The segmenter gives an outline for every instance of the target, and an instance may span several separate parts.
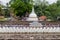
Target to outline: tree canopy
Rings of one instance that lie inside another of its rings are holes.
[[[48,19],[57,20],[57,17],[60,16],[60,0],[57,0],[57,2],[52,4],[50,4],[45,0],[43,1],[41,3],[41,1],[36,4],[40,4],[39,5],[35,5],[35,12],[36,12],[38,16],[44,16],[42,15],[47,16]]]
[[[35,11],[38,16],[39,17],[44,15],[45,16],[49,19],[56,20],[57,20],[57,17],[60,16],[60,0],[56,0],[58,1],[55,3],[49,4],[46,0],[40,1],[42,0],[36,0],[35,3],[34,8],[35,6]],[[20,17],[25,15],[27,11],[29,13],[30,13],[32,8],[32,5],[33,1],[31,0],[11,0],[10,3],[12,9],[13,7],[15,15],[20,16]],[[34,16],[34,15],[33,14],[33,16]]]
[[[0,5],[0,16],[2,16],[3,15],[2,10],[2,5]]]
[[[28,3],[31,1],[29,0],[11,0],[10,3],[12,8],[13,8],[16,15],[21,17],[21,16],[25,15],[26,12],[30,12],[32,7],[32,4]],[[12,4],[12,2],[13,2],[13,3]]]

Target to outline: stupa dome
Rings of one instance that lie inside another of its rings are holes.
[[[34,8],[32,6],[32,12],[30,14],[28,19],[26,20],[29,21],[38,21],[38,19],[36,13],[34,12]]]
[[[34,8],[32,8],[32,11],[30,15],[28,16],[31,17],[37,17],[37,16],[34,11]]]

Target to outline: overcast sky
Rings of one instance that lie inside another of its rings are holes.
[[[11,0],[1,0],[0,1],[2,1],[2,2],[4,5]],[[47,0],[50,4],[57,1],[58,0]]]
[[[47,0],[50,4],[56,2],[58,0]]]

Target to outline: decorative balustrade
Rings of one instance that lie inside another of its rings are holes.
[[[50,24],[45,23],[43,26],[39,26],[38,28],[38,26],[34,27],[35,26],[28,26],[30,25],[28,24],[32,22],[26,22],[27,21],[23,22],[24,21],[17,22],[13,21],[13,22],[8,21],[10,22],[0,22],[0,32],[60,32],[60,24],[58,23],[53,24],[55,23],[48,23]],[[41,23],[42,23],[42,22],[41,21]]]
[[[28,26],[26,27],[22,25],[12,25],[8,26],[10,25],[5,25],[1,26],[0,24],[1,28],[0,26],[0,32],[60,32],[60,27],[40,27],[42,26],[38,27],[33,27],[29,26],[31,27]]]

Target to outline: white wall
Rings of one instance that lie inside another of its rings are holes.
[[[37,27],[38,28],[34,27],[35,28],[29,27],[31,28],[27,27],[28,28],[25,27],[21,28],[23,27],[18,28],[20,27],[11,27],[7,28],[9,27],[5,27],[1,28],[0,26],[0,32],[60,32],[60,28],[59,27],[55,28],[57,27],[52,28],[51,26],[51,28],[47,27],[46,29],[46,27],[42,28],[41,26],[41,28]]]

